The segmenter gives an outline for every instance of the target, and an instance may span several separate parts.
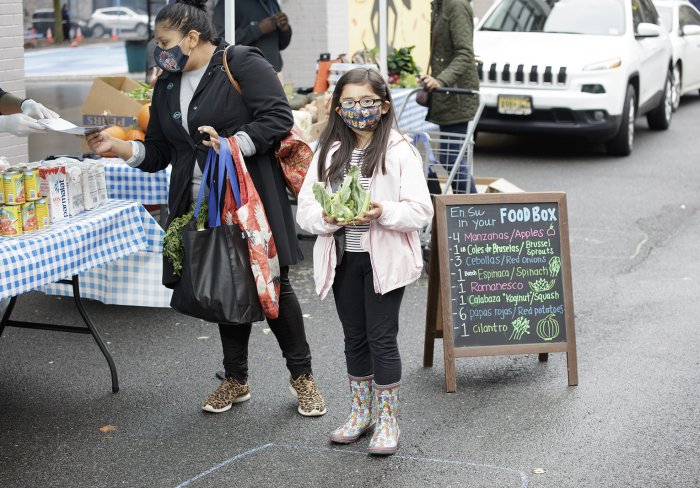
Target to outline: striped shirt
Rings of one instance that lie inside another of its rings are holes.
[[[360,244],[363,234],[369,231],[369,224],[365,224],[361,225],[349,225],[345,226],[345,251],[352,252],[367,252],[366,250],[362,249]],[[357,148],[353,150],[351,158],[351,164],[359,165],[362,169],[364,150]],[[369,190],[370,182],[370,178],[360,175],[359,180],[360,183],[365,190]],[[346,168],[346,174],[347,172],[348,168]]]

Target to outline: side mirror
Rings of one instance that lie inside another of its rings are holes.
[[[661,33],[661,29],[658,25],[650,23],[640,23],[637,27],[635,35],[636,38],[659,37]]]
[[[681,31],[683,36],[691,36],[700,35],[700,25],[687,25],[683,27]]]

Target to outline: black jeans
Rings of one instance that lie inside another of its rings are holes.
[[[289,267],[285,266],[280,269],[280,282],[279,315],[277,319],[266,319],[277,340],[286,362],[287,367],[294,378],[304,373],[312,374],[310,349],[306,339],[301,307],[288,278]],[[228,325],[218,324],[223,348],[223,363],[227,376],[232,377],[241,382],[245,382],[248,376],[248,344],[253,324]]]
[[[399,312],[404,291],[403,287],[381,295],[374,292],[372,268],[368,252],[344,252],[341,264],[337,267],[333,287],[334,297],[339,317],[343,327],[345,342],[345,354],[348,374],[357,377],[364,377],[373,374],[376,384],[386,385],[398,382],[401,378],[401,361],[397,341]]]
[[[451,171],[454,165],[459,152],[460,148],[464,141],[464,137],[446,135],[443,133],[460,134],[467,134],[468,123],[460,123],[462,124],[444,125],[440,125],[441,138],[444,142],[441,143],[441,152],[440,163],[447,171]],[[466,159],[467,155],[465,151],[464,157],[461,161],[451,184],[452,188],[454,194],[475,193],[477,192],[473,178],[472,178],[467,192],[467,181],[469,178],[469,172]]]

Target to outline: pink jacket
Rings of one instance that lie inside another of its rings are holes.
[[[370,180],[371,201],[381,203],[383,208],[381,216],[370,223],[370,230],[363,238],[361,246],[369,252],[374,275],[374,288],[376,293],[383,294],[419,279],[423,265],[422,253],[418,231],[429,223],[433,215],[433,208],[423,171],[422,158],[409,140],[396,131],[392,131],[386,154],[386,175],[377,170]],[[313,251],[314,276],[317,293],[324,299],[333,284],[337,264],[334,233],[340,227],[324,222],[322,206],[316,201],[311,186],[318,181],[317,168],[319,155],[317,151],[298,197],[297,221],[301,228],[318,236]],[[335,142],[329,152],[325,165],[330,164],[332,154],[338,149],[339,143]]]

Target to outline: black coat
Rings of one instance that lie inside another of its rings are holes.
[[[233,136],[237,131],[244,131],[249,135],[257,150],[255,155],[245,159],[250,175],[262,201],[274,238],[281,267],[294,264],[301,259],[291,207],[281,169],[274,155],[274,149],[293,127],[293,116],[283,89],[273,68],[256,48],[237,46],[228,49],[228,65],[241,87],[243,97],[233,87],[223,69],[223,50],[226,45],[222,42],[218,47],[192,98],[188,113],[189,134],[180,121],[181,114],[179,101],[181,73],[164,73],[156,82],[145,144],[145,158],[138,168],[151,173],[161,170],[172,164],[169,198],[169,222],[189,211],[192,203],[191,188],[195,157],[203,171],[209,149],[201,143],[205,137],[196,130],[203,125],[210,125],[223,137]],[[169,262],[164,258],[163,284],[171,287],[178,280],[172,274]]]
[[[244,45],[258,47],[266,58],[273,66],[277,72],[282,70],[283,62],[280,52],[290,45],[292,33],[291,26],[285,31],[275,30],[263,36],[257,23],[265,18],[280,12],[279,5],[276,0],[237,0],[235,4],[235,45]],[[213,12],[213,20],[219,37],[224,38],[225,28],[225,0],[219,0]]]

